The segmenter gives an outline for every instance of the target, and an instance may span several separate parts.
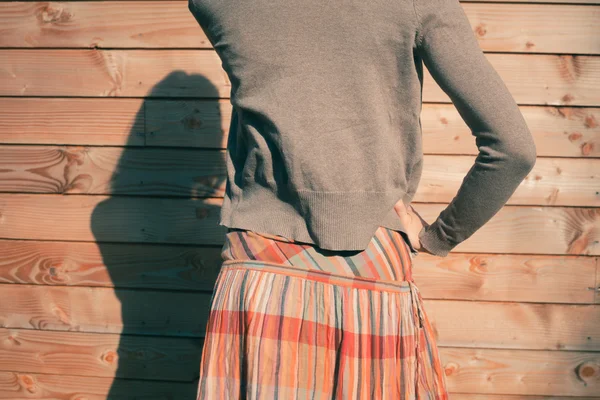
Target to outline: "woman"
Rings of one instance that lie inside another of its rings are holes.
[[[231,86],[232,113],[227,146],[227,183],[219,224],[228,227],[222,252],[223,264],[214,289],[201,362],[197,399],[448,399],[448,391],[434,335],[412,275],[412,263],[419,252],[444,257],[496,214],[533,167],[537,155],[532,136],[510,92],[482,52],[458,0],[330,1],[273,2],[264,0],[189,0],[189,8],[219,57]],[[430,225],[411,206],[421,176],[423,159],[420,116],[423,84],[423,64],[452,102],[474,136],[479,153],[454,198]]]

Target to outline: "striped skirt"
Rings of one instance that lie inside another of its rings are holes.
[[[431,324],[423,308],[423,300],[412,278],[413,254],[402,233],[380,226],[365,251],[333,251],[321,249],[313,245],[239,229],[229,229],[221,254],[223,261],[210,302],[210,312],[201,358],[197,400],[218,399],[370,399],[418,399],[439,400],[448,399],[444,372]]]

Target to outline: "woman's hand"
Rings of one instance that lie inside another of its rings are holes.
[[[407,208],[402,199],[401,199],[395,204],[394,208],[407,232],[406,232],[411,244],[417,251],[425,253],[432,254],[423,247],[422,246],[419,239],[419,234],[422,228],[429,225],[414,209],[410,204]]]

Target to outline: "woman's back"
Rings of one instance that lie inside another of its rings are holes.
[[[454,200],[421,235],[422,245],[435,255],[445,256],[449,250],[470,236],[500,209],[533,165],[536,156],[532,137],[514,100],[482,52],[458,0],[334,1],[275,2],[263,0],[189,0],[189,8],[213,45],[231,82],[232,117],[229,131],[226,162],[228,178],[219,224],[232,228],[242,228],[291,238],[332,250],[364,250],[379,225],[407,232],[392,208],[399,201],[411,203],[422,174],[423,160],[420,114],[424,64],[455,105],[476,137],[481,153]]]

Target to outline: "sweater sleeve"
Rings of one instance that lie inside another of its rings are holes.
[[[456,195],[433,223],[424,226],[418,234],[422,246],[433,254],[444,257],[457,245],[467,239],[495,215],[505,204],[534,166],[536,158],[536,148],[532,136],[516,103],[498,74],[489,62],[479,46],[468,19],[458,0],[414,0],[417,28],[415,40],[416,53],[421,59],[436,82],[449,97],[475,138],[478,154],[462,182]]]

